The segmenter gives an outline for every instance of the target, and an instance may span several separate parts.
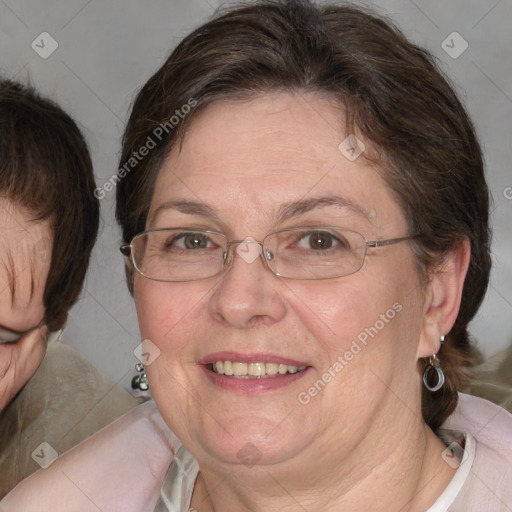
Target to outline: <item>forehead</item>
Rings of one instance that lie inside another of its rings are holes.
[[[312,93],[304,94],[274,93],[246,101],[238,100],[219,101],[209,106],[192,121],[182,146],[173,148],[164,163],[158,177],[148,219],[152,220],[152,213],[163,203],[176,199],[192,200],[213,205],[228,217],[236,210],[248,220],[268,216],[269,221],[282,204],[314,196],[337,195],[360,206],[374,222],[374,228],[391,221],[400,222],[401,212],[379,171],[363,156],[351,161],[339,147],[347,137],[343,108],[332,99]]]
[[[44,315],[43,296],[50,265],[52,242],[52,234],[48,221],[34,222],[26,210],[4,199],[0,199],[0,235],[2,239],[0,246],[0,324],[13,330],[23,330],[31,327],[40,321]]]

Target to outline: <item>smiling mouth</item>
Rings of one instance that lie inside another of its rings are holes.
[[[233,361],[218,361],[209,365],[209,369],[215,373],[222,375],[238,378],[247,379],[257,379],[283,376],[289,374],[295,374],[305,370],[307,366],[295,366],[274,362],[254,362],[250,363]]]

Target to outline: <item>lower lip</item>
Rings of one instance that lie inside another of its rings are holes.
[[[310,367],[294,374],[288,374],[269,377],[256,378],[239,378],[216,373],[209,369],[207,365],[199,365],[205,373],[208,379],[215,385],[223,389],[241,394],[254,394],[272,391],[285,387],[300,379],[309,372]]]

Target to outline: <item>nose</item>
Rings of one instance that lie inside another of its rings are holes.
[[[216,290],[210,299],[209,307],[210,313],[215,320],[224,324],[243,329],[257,325],[271,325],[283,319],[286,314],[286,304],[280,290],[283,285],[278,278],[268,269],[264,263],[261,243],[249,238],[231,242],[228,251],[225,271]]]

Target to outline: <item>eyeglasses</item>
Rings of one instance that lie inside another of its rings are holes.
[[[22,332],[16,331],[11,330],[4,327],[0,326],[0,344],[8,344],[15,343],[25,336],[38,329],[44,325],[45,319],[43,318],[38,324]]]
[[[377,248],[416,238],[421,235],[416,235],[390,239],[369,241],[360,233],[335,226],[316,226],[284,229],[268,234],[261,242],[251,238],[229,241],[224,234],[208,230],[197,230],[183,227],[149,230],[136,235],[129,244],[125,244],[120,247],[122,254],[130,258],[134,268],[143,276],[156,281],[173,282],[197,281],[213,277],[229,269],[235,256],[230,248],[238,244],[237,254],[249,263],[260,257],[269,270],[279,277],[298,280],[319,280],[343,277],[354,273],[362,268],[368,248]]]

